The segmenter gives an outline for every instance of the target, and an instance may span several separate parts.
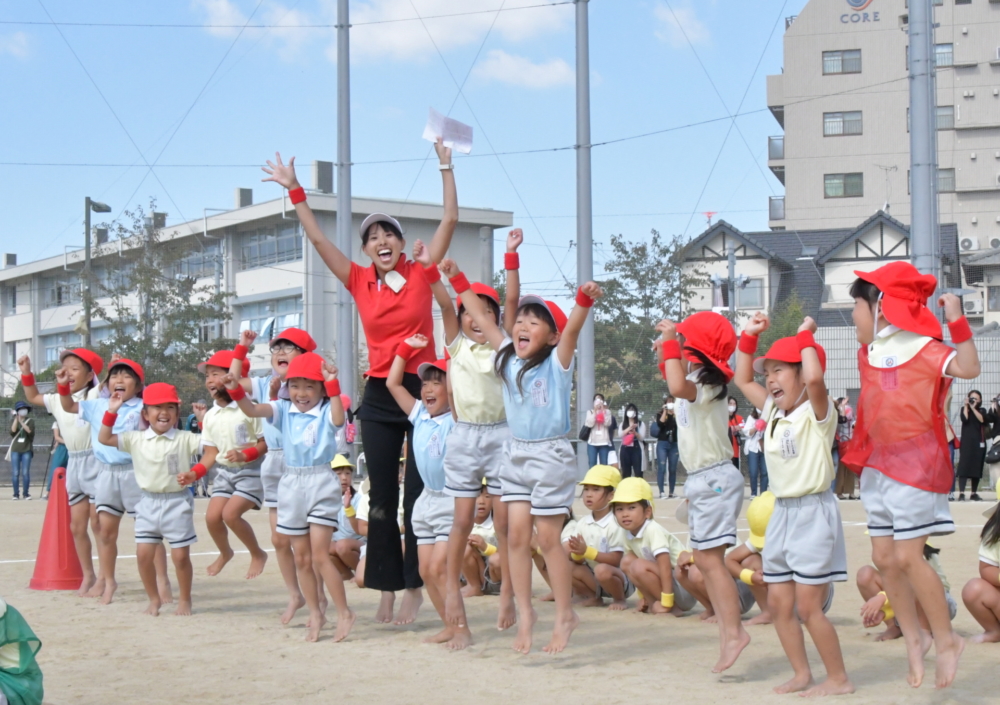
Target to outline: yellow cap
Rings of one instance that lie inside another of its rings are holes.
[[[775,505],[775,497],[772,492],[766,491],[751,501],[747,511],[747,519],[750,531],[749,541],[757,550],[762,550],[765,544],[765,533]]]
[[[484,477],[482,481],[482,486],[485,487],[488,485],[488,482],[486,477]]]
[[[335,469],[343,467],[348,467],[352,468],[356,467],[342,454],[337,454],[330,464],[332,469]]]
[[[586,474],[583,480],[578,483],[580,485],[588,485],[617,488],[622,480],[619,470],[611,466],[605,465],[594,465]]]
[[[644,500],[648,502],[651,507],[653,506],[653,495],[651,487],[648,482],[641,478],[637,477],[630,477],[622,480],[616,488],[613,503],[636,503]]]

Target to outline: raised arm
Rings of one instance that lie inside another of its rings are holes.
[[[443,202],[444,212],[443,217],[430,243],[429,248],[431,258],[435,263],[439,263],[446,257],[459,217],[456,185],[452,163],[452,149],[444,146],[440,136],[434,146],[438,156],[440,165],[449,167],[441,170],[443,182]]]
[[[463,275],[455,261],[451,259],[444,259],[440,265],[440,269],[444,275],[448,277],[453,288],[460,297],[463,305],[472,317],[494,349],[499,350],[506,337],[488,310],[485,304],[471,289],[467,278]]]
[[[445,342],[448,346],[456,339],[460,331],[460,325],[454,305],[441,278],[440,272],[435,264],[431,259],[429,250],[421,240],[416,240],[413,247],[413,254],[414,260],[423,266],[436,302],[442,314],[442,321],[445,332]]]
[[[579,334],[591,310],[594,300],[603,296],[603,290],[593,281],[584,284],[579,289],[574,307],[569,315],[567,323],[558,342],[556,352],[560,363],[563,368],[568,368],[575,353]]]
[[[325,361],[322,369],[326,390],[329,396],[330,402],[330,410],[331,422],[335,427],[339,427],[343,426],[346,420],[346,416],[344,408],[340,398],[340,387],[338,377],[338,370],[336,366],[329,362]]]
[[[110,426],[107,422],[109,420],[108,415],[116,416],[123,403],[122,397],[120,393],[114,393],[109,400],[107,413],[98,432],[98,441],[103,445],[117,448],[119,443],[118,435],[113,433],[113,420]]]
[[[769,317],[761,312],[757,312],[745,326],[737,352],[737,364],[734,376],[734,382],[749,402],[757,409],[762,409],[768,397],[768,393],[766,389],[754,380],[754,372],[753,368],[754,354],[748,351],[756,350],[757,337],[768,329],[770,324]]]
[[[949,376],[962,379],[972,379],[980,375],[981,366],[977,350],[973,339],[966,323],[967,338],[956,344],[957,355],[948,363],[946,372]],[[944,294],[939,299],[938,303],[943,309],[950,328],[954,324],[958,324],[965,317],[962,309],[961,300],[953,294]],[[957,336],[953,329],[952,333],[953,341]]]
[[[20,370],[25,397],[27,402],[36,406],[44,406],[44,400],[43,395],[38,392],[31,369],[30,359],[28,355],[23,355],[16,361]]]
[[[686,378],[686,372],[679,356],[668,359],[664,359],[664,344],[677,341],[676,325],[671,321],[664,319],[659,322],[654,329],[661,334],[661,343],[657,345],[659,358],[663,364],[664,376],[668,384],[669,392],[673,397],[693,401],[697,398],[697,386]]]
[[[800,352],[802,359],[802,378],[807,390],[807,394],[815,416],[818,421],[824,421],[829,413],[830,402],[827,388],[825,384],[824,374],[816,348],[811,346],[802,348]],[[807,316],[798,329],[799,333],[807,332],[813,335],[818,328],[815,320]]]
[[[516,317],[520,295],[519,266],[519,257],[517,253],[518,247],[523,243],[523,231],[518,228],[508,232],[505,261],[506,282],[504,308],[502,325],[507,334],[511,333]],[[518,266],[509,267],[508,263],[512,265],[516,264]]]
[[[253,418],[271,418],[273,415],[273,407],[268,403],[255,403],[245,396],[246,394],[239,382],[239,378],[230,373],[223,378],[223,382],[232,400],[235,401],[243,413],[247,416]]]
[[[75,414],[79,414],[79,403],[73,398],[71,393],[63,394],[62,392],[70,388],[71,380],[67,371],[63,368],[58,368],[55,372],[60,403],[64,411],[68,413]]]
[[[349,279],[351,268],[351,259],[338,249],[324,234],[307,202],[303,199],[295,204],[296,213],[309,240],[313,245],[324,262],[337,278],[346,285]],[[301,188],[296,176],[294,168],[295,157],[291,158],[287,166],[283,164],[280,153],[276,153],[276,163],[267,160],[267,166],[261,169],[270,176],[261,180],[274,182],[291,191]],[[454,193],[454,183],[452,174],[452,190]],[[457,223],[457,198],[455,211]],[[450,245],[450,233],[447,241]]]
[[[406,365],[409,359],[419,350],[427,347],[429,341],[425,336],[418,334],[407,339],[400,345],[391,367],[386,383],[387,388],[403,412],[408,416],[412,411],[418,400],[412,396],[408,390],[403,386],[403,379]]]
[[[234,350],[234,357],[228,372],[238,380],[245,393],[249,394],[253,394],[253,388],[252,381],[242,375],[242,364],[258,335],[256,331],[250,329],[240,332],[240,340]]]

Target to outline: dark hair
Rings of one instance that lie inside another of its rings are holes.
[[[65,357],[74,357],[82,363],[88,372],[93,372],[93,368],[87,361],[72,353],[68,353]],[[96,375],[87,381],[86,388],[91,389],[95,387],[98,383],[98,375]]]
[[[982,543],[988,546],[993,546],[1000,541],[1000,504],[998,504],[988,519],[981,533],[981,537]]]
[[[711,400],[714,401],[725,399],[728,395],[728,378],[704,353],[691,347],[685,346],[684,349],[698,359],[702,365],[701,372],[697,383],[703,385],[720,387],[720,392]]]
[[[113,373],[117,370],[122,370],[135,381],[137,387],[136,396],[138,398],[142,398],[142,391],[143,383],[136,372],[129,366],[125,364],[120,364],[116,363],[111,366],[107,372],[104,382],[107,385]]]
[[[973,394],[978,394],[979,398],[981,402],[983,398],[983,395],[979,390],[975,389],[971,389],[967,394],[967,398]]]
[[[935,555],[939,554],[941,551],[940,549],[933,547],[925,543],[923,550],[923,555],[926,561]]]
[[[626,417],[629,410],[634,410],[636,413],[636,417],[637,422],[639,413],[638,407],[633,403],[628,403],[625,407],[625,413]]]
[[[377,221],[371,224],[361,235],[362,242],[363,246],[367,245],[372,229],[375,225],[379,225],[387,233],[401,240],[405,240],[400,230],[392,223],[388,221]]]
[[[756,408],[751,405],[751,411],[749,412],[751,417],[755,419],[759,419],[760,417],[760,413]]]
[[[177,407],[178,413],[180,413],[180,404],[176,402],[168,402],[164,404],[158,404],[154,406],[162,406],[172,405]],[[144,403],[143,408],[143,413],[153,405],[146,403]]]
[[[421,382],[428,382],[433,381],[437,382],[444,383],[446,379],[446,373],[435,366],[431,366],[426,368],[421,376]]]
[[[501,312],[500,307],[495,300],[488,296],[480,294],[479,299],[486,303],[487,307],[493,314],[498,326],[500,323]],[[460,303],[458,310],[458,316],[460,319],[465,310],[464,304]]]
[[[522,381],[525,374],[530,370],[544,363],[550,356],[555,349],[555,346],[545,344],[535,355],[527,359],[517,376],[516,381],[518,392],[523,395]],[[511,344],[505,347],[496,355],[495,366],[495,371],[504,384],[511,385],[511,380],[507,379],[506,372],[507,363],[516,354],[515,345]],[[547,308],[539,304],[529,303],[518,308],[517,314],[530,314],[544,320],[554,334],[558,330],[551,314]]]
[[[645,509],[650,507],[650,503],[644,499],[642,499],[637,502],[624,502],[612,501],[611,504],[637,504],[641,506]]]
[[[873,305],[877,303],[882,292],[873,284],[858,277],[850,287],[849,296],[854,299],[862,299]]]

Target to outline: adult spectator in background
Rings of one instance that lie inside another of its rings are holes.
[[[18,500],[22,497],[20,489],[23,485],[23,495],[25,500],[31,500],[29,488],[30,482],[30,466],[33,456],[33,442],[35,434],[35,420],[29,417],[30,405],[23,401],[18,401],[15,405],[10,431],[12,439],[9,451],[9,457],[12,467],[13,500]]]
[[[585,426],[591,429],[587,441],[587,447],[589,466],[592,467],[598,464],[607,465],[609,451],[613,449],[610,431],[612,420],[612,414],[606,406],[604,396],[598,392],[594,398],[592,409],[588,410],[585,421]]]
[[[53,439],[50,454],[50,461],[48,465],[48,471],[43,484],[44,489],[41,495],[41,499],[47,499],[51,489],[51,483],[56,469],[61,467],[66,468],[68,463],[69,457],[68,451],[59,430],[58,423],[54,422],[52,425]]]
[[[744,423],[743,417],[738,414],[738,401],[731,395],[728,399],[729,429],[729,434],[730,440],[733,446],[733,463],[738,469],[740,466],[740,444],[742,427]]]
[[[855,475],[840,460],[841,454],[840,449],[849,441],[853,434],[854,414],[847,398],[843,397],[835,400],[835,408],[838,417],[837,421],[838,425],[835,437],[837,451],[834,455],[836,474],[834,482],[834,491],[840,499],[854,499]]]
[[[768,488],[768,475],[763,450],[763,440],[766,421],[761,419],[759,410],[753,408],[741,427],[742,433],[745,439],[745,449],[748,460],[748,467],[751,491],[751,499],[757,497],[761,493],[766,492]]]
[[[989,448],[987,448],[986,463],[986,475],[988,478],[990,488],[996,487],[998,479],[1000,479],[1000,462],[989,462],[992,449],[1000,443],[1000,396],[996,396],[990,403],[989,410],[989,414],[991,421],[991,425],[987,432],[987,437],[992,442]]]
[[[971,390],[964,401],[960,414],[961,426],[959,463],[957,473],[959,485],[959,501],[965,501],[965,490],[968,480],[971,480],[971,501],[981,501],[978,490],[983,470],[986,451],[986,430],[995,419],[991,413],[982,409],[982,394],[977,390]]]
[[[669,498],[673,498],[676,481],[676,477],[679,454],[677,443],[677,424],[674,410],[675,404],[675,398],[669,395],[664,397],[664,403],[661,409],[657,414],[650,428],[651,435],[656,437],[657,481],[660,499],[664,499],[664,480],[668,479]]]
[[[619,452],[619,461],[620,471],[623,479],[631,476],[642,477],[642,442],[645,437],[646,428],[644,423],[640,420],[638,410],[635,404],[630,403],[625,406],[624,417],[618,432],[621,442]]]

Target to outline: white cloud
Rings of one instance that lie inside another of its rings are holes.
[[[654,8],[654,15],[660,25],[653,33],[658,39],[667,43],[676,48],[686,47],[689,41],[693,44],[702,44],[710,42],[710,33],[707,27],[698,18],[693,8],[688,4],[680,5],[675,2],[672,7],[660,1]]]
[[[0,35],[0,55],[7,54],[19,59],[24,59],[28,56],[29,50],[29,38],[27,34],[21,31],[8,35]]]
[[[528,58],[509,54],[502,50],[496,49],[488,52],[485,58],[476,65],[472,75],[481,80],[498,82],[531,88],[548,88],[561,85],[573,84],[575,80],[575,70],[564,60],[557,58],[540,63],[534,63]]]
[[[276,52],[282,60],[291,61],[297,58],[308,40],[315,36],[322,36],[322,31],[298,26],[317,22],[303,13],[276,2],[265,2],[253,17],[251,25],[265,25],[269,29],[249,28],[243,31],[243,38],[257,40],[264,34],[264,44]],[[217,37],[235,38],[240,32],[240,27],[248,23],[248,17],[233,0],[192,0],[192,5],[205,16],[206,31]]]

